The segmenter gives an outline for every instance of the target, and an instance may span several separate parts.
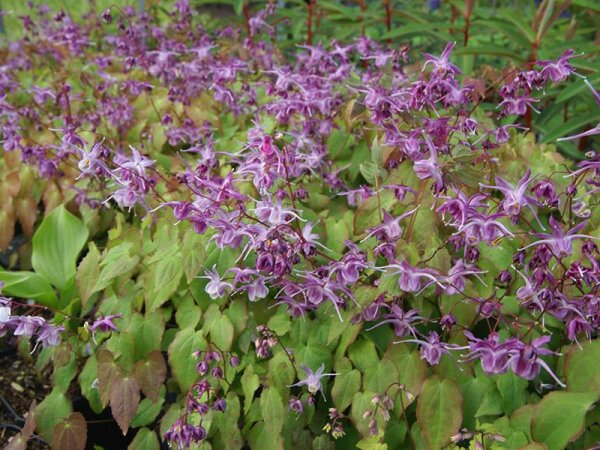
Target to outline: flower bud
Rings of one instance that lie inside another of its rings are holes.
[[[226,409],[226,402],[224,398],[218,398],[213,404],[213,409],[217,411],[224,412]]]

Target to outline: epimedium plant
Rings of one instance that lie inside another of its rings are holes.
[[[413,62],[407,48],[385,47],[363,35],[351,42],[302,46],[291,56],[278,51],[273,3],[248,17],[244,28],[200,26],[188,2],[179,0],[164,18],[115,7],[76,23],[68,15],[37,8],[39,22],[23,17],[28,35],[9,44],[1,81],[0,122],[6,165],[12,172],[19,153],[25,174],[37,169],[33,192],[12,191],[44,204],[45,216],[32,235],[30,257],[22,257],[22,270],[1,271],[0,333],[19,335],[21,351],[36,354],[38,371],[51,366],[53,391],[29,412],[27,425],[8,445],[23,449],[33,430],[56,449],[86,447],[86,416],[74,409],[73,397],[80,394],[96,414],[109,409],[123,434],[134,433],[129,449],[188,448],[467,448],[591,448],[600,438],[596,403],[600,396],[597,331],[600,318],[596,196],[600,163],[593,150],[577,166],[563,159],[552,145],[537,142],[518,122],[551,88],[577,73],[572,51],[536,63],[503,80],[493,109],[453,61],[454,42]],[[600,96],[587,78],[581,84],[600,105]],[[599,133],[597,128],[561,139],[574,140]]]

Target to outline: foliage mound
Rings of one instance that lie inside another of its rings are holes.
[[[115,8],[79,21],[38,8],[36,20],[21,18],[27,35],[8,44],[0,76],[0,132],[3,140],[2,245],[10,244],[15,220],[30,241],[1,273],[0,334],[19,337],[19,350],[36,355],[38,370],[52,366],[53,391],[29,413],[27,426],[8,445],[21,449],[34,432],[57,449],[85,448],[87,419],[71,401],[81,394],[96,414],[108,409],[133,449],[158,449],[163,441],[175,448],[432,448],[591,448],[600,438],[596,403],[600,395],[600,348],[596,339],[600,320],[597,193],[600,182],[600,160],[592,150],[579,165],[563,159],[552,144],[542,144],[519,123],[543,99],[543,94],[573,76],[600,106],[600,96],[572,65],[579,57],[571,50],[508,72],[498,84],[480,87],[453,62],[454,43],[422,56],[402,46],[385,46],[363,35],[352,41],[300,46],[290,53],[278,48],[273,4],[248,17],[244,27],[211,28],[200,25],[187,1],[178,1],[167,17]],[[600,133],[598,126],[577,136],[561,136],[565,142]],[[488,89],[499,99],[492,106]]]

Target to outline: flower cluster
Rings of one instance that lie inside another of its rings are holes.
[[[36,315],[13,315],[13,304],[12,299],[0,295],[0,337],[4,336],[8,333],[28,339],[35,337],[35,341],[34,350],[40,343],[44,347],[53,347],[58,346],[61,342],[61,333],[65,330],[64,326],[51,324],[41,317]],[[4,283],[0,282],[0,289]]]
[[[342,324],[348,321],[367,334],[374,330],[390,342],[417,344],[421,358],[434,367],[449,357],[462,364],[478,361],[486,374],[513,373],[527,380],[549,375],[556,386],[565,386],[554,369],[559,346],[597,336],[600,319],[600,269],[592,209],[600,184],[600,156],[593,153],[574,170],[547,160],[548,154],[533,154],[510,117],[529,114],[545,87],[574,75],[572,50],[554,60],[531,63],[524,71],[511,70],[492,108],[480,109],[482,94],[452,61],[455,43],[448,43],[439,56],[425,52],[416,62],[411,48],[389,48],[363,35],[354,40],[301,46],[292,58],[276,49],[272,5],[247,19],[247,30],[229,27],[211,31],[194,23],[190,3],[179,0],[163,24],[130,9],[108,11],[81,27],[63,15],[51,18],[40,9],[41,23],[23,19],[28,38],[12,43],[0,71],[0,132],[6,152],[17,152],[45,178],[61,177],[82,210],[117,207],[153,221],[166,211],[176,223],[186,222],[204,241],[207,257],[197,283],[207,303],[227,298],[284,310],[297,321],[330,315]],[[228,366],[237,367],[239,359],[209,347],[196,355],[199,380],[186,396],[185,414],[167,431],[166,439],[182,448],[205,439],[208,431],[186,419],[187,415],[226,410],[225,398],[216,396]],[[0,300],[0,334],[36,335],[44,345],[57,345],[61,329],[31,316],[12,316],[8,300]],[[75,61],[94,68],[67,82],[51,77],[25,89],[22,80],[39,57],[59,66]],[[305,376],[289,387],[307,387],[312,405],[323,388],[324,366],[301,361]],[[268,358],[282,339],[269,327],[255,322],[254,347],[259,360]],[[96,320],[90,331],[116,331],[113,314]],[[331,431],[341,437],[343,411],[330,411]],[[385,419],[394,406],[391,397],[383,396],[376,403]],[[288,409],[302,413],[304,401],[292,396]],[[98,34],[102,35],[102,51],[90,51]],[[17,91],[24,90],[32,99],[24,105]],[[377,421],[373,416],[368,427],[377,434]],[[28,42],[35,42],[35,51],[22,51]]]
[[[227,365],[234,369],[238,366],[240,360],[234,355],[229,355],[228,361],[223,360],[226,355],[216,350],[206,350],[204,351],[195,351],[191,356],[197,360],[196,371],[201,377],[200,381],[192,385],[186,397],[184,414],[171,426],[165,435],[165,440],[181,449],[190,447],[191,443],[199,443],[205,440],[207,436],[207,431],[202,425],[202,421],[210,411],[224,412],[228,406],[224,397],[217,395],[219,389],[219,383],[226,375]],[[195,424],[196,420],[192,416],[199,416],[199,423]]]

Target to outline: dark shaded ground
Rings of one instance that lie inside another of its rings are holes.
[[[49,373],[44,373],[39,376],[36,372],[34,362],[21,358],[13,348],[0,351],[0,448],[7,443],[9,438],[17,434],[24,423],[23,417],[29,409],[31,402],[35,400],[40,403],[51,390]],[[28,450],[49,449],[50,447],[39,439],[32,438],[28,443]]]

